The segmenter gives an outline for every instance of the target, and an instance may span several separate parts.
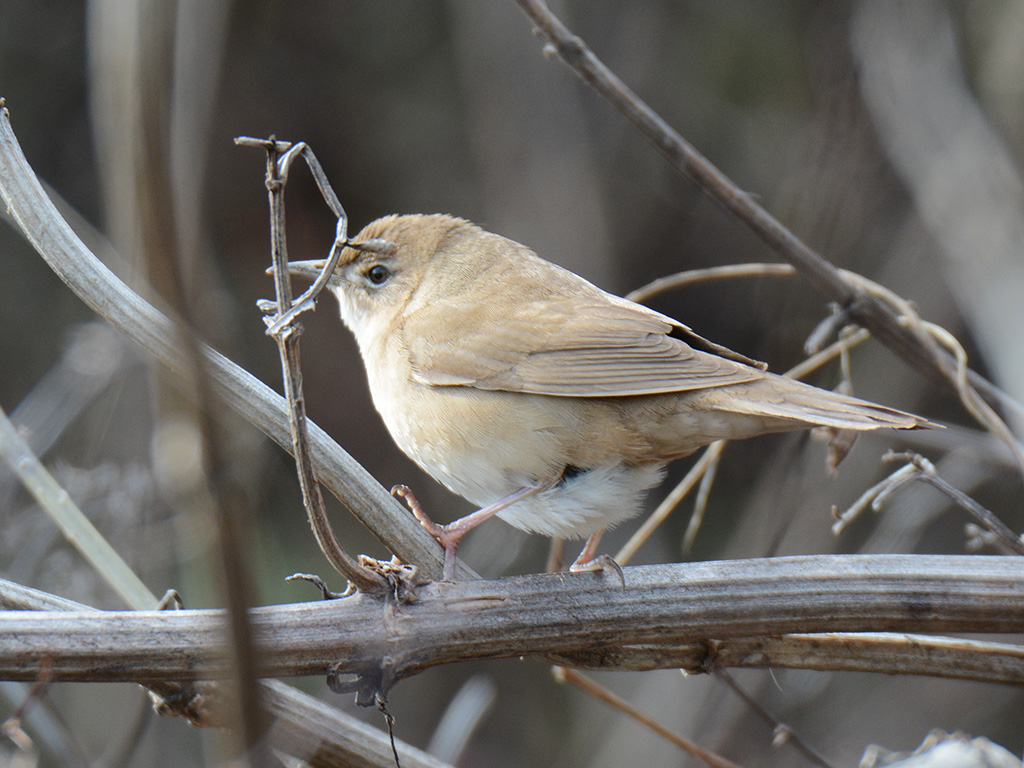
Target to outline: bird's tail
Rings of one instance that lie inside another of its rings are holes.
[[[913,414],[850,396],[819,388],[780,376],[769,374],[764,378],[751,382],[727,387],[729,396],[716,403],[716,409],[766,418],[784,420],[779,425],[779,430],[796,429],[801,427],[820,426],[863,431],[882,428],[907,429],[941,428],[941,426]]]

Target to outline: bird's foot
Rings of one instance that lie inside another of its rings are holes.
[[[625,592],[625,580],[624,573],[620,565],[612,558],[606,554],[595,557],[596,549],[601,538],[602,532],[597,532],[589,538],[580,554],[568,570],[573,573],[602,571],[607,572],[614,572],[618,577],[621,583],[623,592]]]

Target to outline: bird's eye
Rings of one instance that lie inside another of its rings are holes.
[[[370,268],[366,274],[371,283],[375,285],[383,285],[391,276],[391,271],[383,265],[377,264]]]

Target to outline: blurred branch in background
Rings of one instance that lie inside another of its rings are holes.
[[[1003,388],[1019,402],[1024,401],[1024,351],[1018,330],[1024,327],[1024,261],[1021,254],[1024,237],[1024,181],[1010,153],[968,89],[949,9],[943,4],[926,8],[912,2],[889,3],[867,0],[858,4],[852,23],[852,50],[861,75],[860,84],[880,139],[900,177],[908,187],[920,216],[937,246],[935,266],[942,270],[962,312],[968,319],[984,359]],[[1019,430],[1024,424],[1024,415],[1010,412]]]

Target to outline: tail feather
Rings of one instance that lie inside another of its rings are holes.
[[[854,397],[822,389],[793,380],[769,374],[764,379],[730,388],[729,396],[717,404],[717,409],[752,415],[794,421],[807,426],[825,426],[839,429],[868,430],[883,428],[908,429],[941,428],[941,426],[910,413],[880,405]]]

